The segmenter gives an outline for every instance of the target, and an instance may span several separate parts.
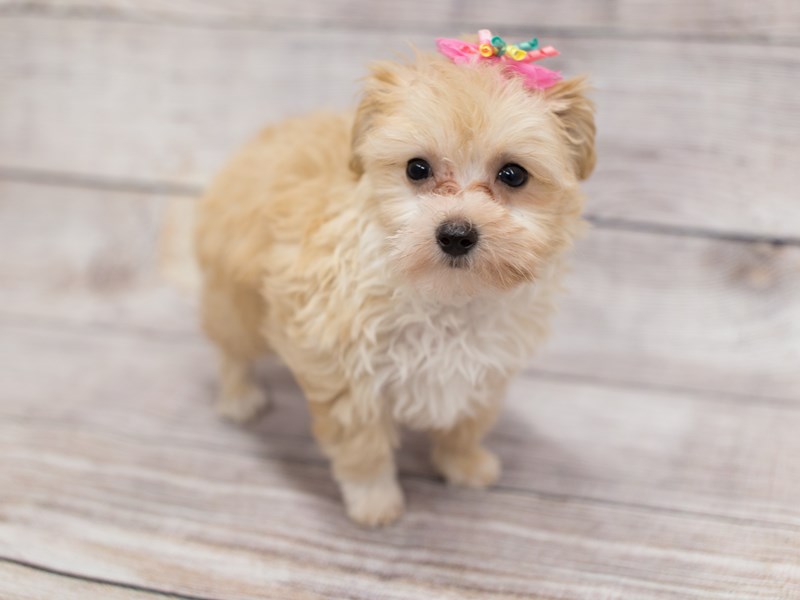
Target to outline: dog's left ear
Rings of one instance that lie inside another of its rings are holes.
[[[544,91],[552,110],[562,124],[564,133],[568,143],[575,173],[579,180],[587,179],[591,174],[596,164],[595,141],[596,131],[594,117],[594,103],[588,98],[587,94],[589,87],[585,78],[579,77],[560,82]]]

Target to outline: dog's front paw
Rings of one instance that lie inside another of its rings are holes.
[[[445,478],[449,484],[474,488],[484,488],[494,483],[499,478],[501,471],[500,461],[493,453],[480,446],[476,446],[468,451],[457,452],[434,449],[432,456],[433,464]]]
[[[266,391],[254,385],[249,385],[244,392],[234,395],[222,395],[217,402],[216,407],[217,413],[224,418],[238,424],[243,424],[253,420],[267,409],[269,405],[269,397]]]
[[[341,489],[348,515],[354,522],[369,527],[377,527],[387,525],[397,520],[402,514],[404,507],[404,500],[402,491],[394,476],[395,475],[357,482],[347,481],[341,482]]]

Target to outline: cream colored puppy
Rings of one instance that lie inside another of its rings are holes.
[[[356,114],[320,114],[287,121],[266,130],[227,165],[199,206],[196,248],[204,276],[202,315],[204,328],[219,349],[221,361],[220,413],[244,422],[266,406],[266,397],[251,378],[251,362],[264,352],[276,352],[294,373],[310,404],[314,434],[330,461],[350,518],[367,526],[386,524],[401,516],[404,502],[393,457],[399,425],[431,432],[433,463],[449,483],[480,488],[498,479],[500,463],[480,442],[492,424],[510,378],[525,365],[545,336],[567,249],[581,228],[582,197],[577,182],[589,175],[595,163],[593,110],[582,80],[565,80],[546,90],[534,90],[493,64],[456,65],[440,55],[420,54],[407,64],[387,62],[374,65]]]

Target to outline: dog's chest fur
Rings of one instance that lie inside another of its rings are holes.
[[[492,395],[502,393],[502,381],[525,365],[544,333],[542,324],[547,321],[543,312],[549,312],[549,304],[535,285],[527,285],[510,293],[472,300],[464,306],[450,306],[422,301],[410,290],[399,290],[395,295],[386,321],[390,326],[379,339],[377,347],[370,353],[366,367],[372,374],[379,394],[390,407],[395,421],[418,428],[449,428],[460,418],[470,414],[476,406],[493,400]]]

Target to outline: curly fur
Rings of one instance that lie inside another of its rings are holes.
[[[251,418],[266,402],[248,374],[252,360],[268,350],[277,353],[293,372],[310,403],[316,438],[330,459],[351,518],[370,526],[388,523],[402,513],[403,497],[396,480],[393,456],[398,424],[432,432],[434,464],[451,483],[479,486],[491,483],[499,474],[499,463],[479,442],[492,423],[508,379],[523,366],[545,336],[567,249],[582,227],[579,180],[588,176],[595,164],[593,111],[582,80],[568,80],[544,92],[532,91],[488,65],[457,66],[438,56],[419,54],[409,63],[380,62],[366,81],[363,99],[355,114],[319,114],[286,121],[266,130],[235,157],[213,184],[199,207],[195,246],[204,277],[202,297],[203,326],[222,354],[220,411],[233,419]],[[441,252],[435,241],[436,226],[449,219],[468,220],[481,234],[474,250],[458,262]],[[507,161],[523,165],[532,176],[524,187],[512,190],[494,178]],[[404,175],[407,160],[422,156],[433,166],[433,178],[413,183]]]

